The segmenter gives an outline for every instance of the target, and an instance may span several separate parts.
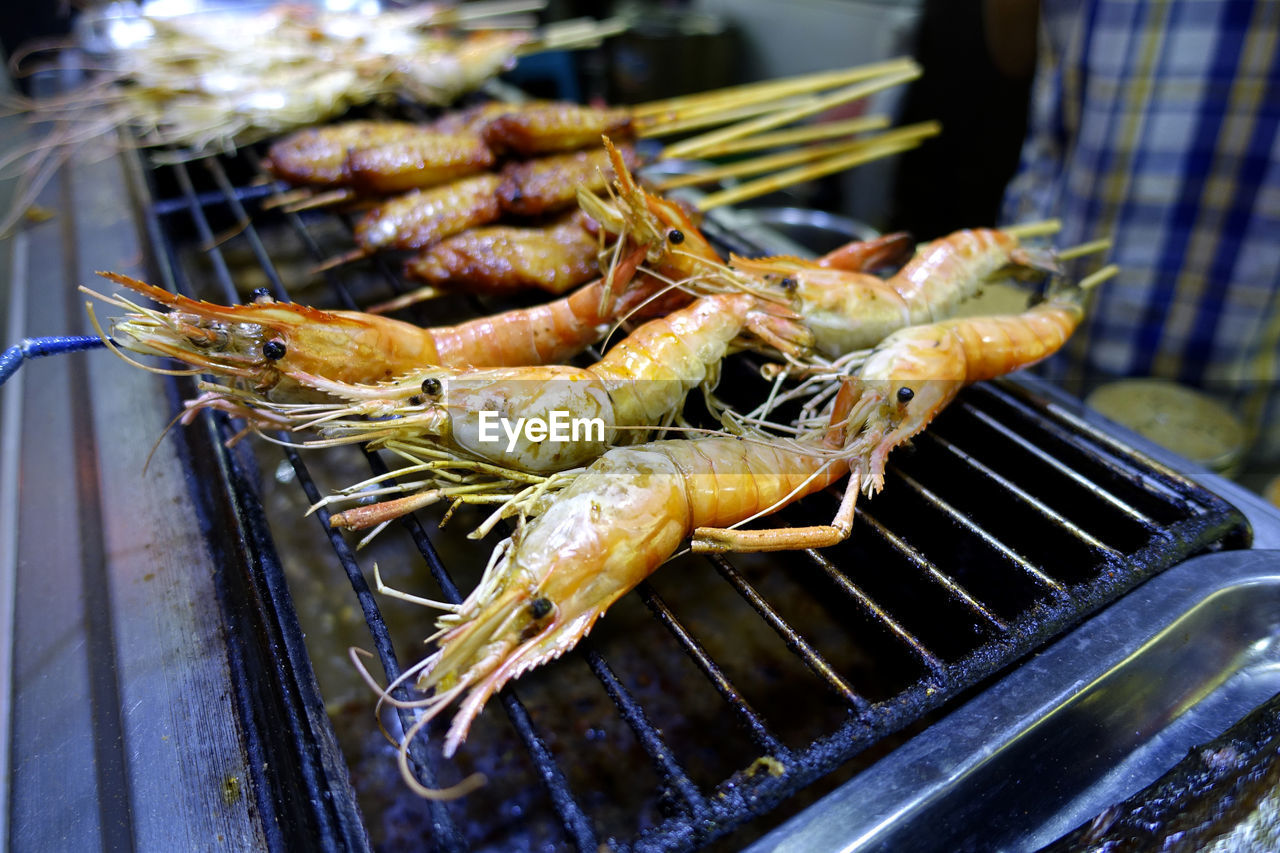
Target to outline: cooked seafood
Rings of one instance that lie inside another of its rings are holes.
[[[577,478],[515,536],[499,545],[479,585],[459,607],[438,619],[437,650],[403,675],[432,695],[405,704],[422,712],[401,743],[401,767],[407,771],[406,746],[432,718],[459,702],[444,742],[446,756],[456,751],[487,699],[508,681],[563,654],[581,640],[610,605],[669,558],[687,537],[698,551],[751,550],[827,546],[849,535],[858,492],[879,490],[888,451],[923,428],[963,384],[999,375],[1037,361],[1057,350],[1081,319],[1082,286],[1059,287],[1045,302],[1020,315],[946,321],[901,331],[883,343],[853,380],[844,379],[825,426],[795,440],[713,438],[659,442],[609,451]],[[731,528],[837,482],[848,469],[852,476],[834,522],[826,527],[744,531]]]
[[[1043,273],[1058,269],[1050,253],[1021,247],[1017,238],[1004,231],[989,229],[962,230],[923,245],[901,270],[884,280],[873,275],[816,265],[811,261],[794,258],[749,259],[731,256],[730,267],[735,271],[790,289],[796,307],[815,334],[818,352],[832,358],[874,345],[896,330],[949,317],[966,300],[976,295],[995,274],[1014,268]]]
[[[508,681],[565,653],[583,637],[610,605],[664,563],[697,527],[723,526],[781,506],[836,482],[846,470],[843,463],[826,455],[816,442],[811,455],[801,443],[784,449],[769,441],[712,438],[666,441],[609,450],[554,498],[549,508],[496,550],[493,563],[482,581],[458,609],[439,618],[438,651],[404,673],[431,696],[408,704],[423,711],[401,744],[403,770],[408,743],[435,717],[457,700],[459,704],[444,742],[444,754],[453,755],[488,698]],[[383,701],[397,703],[384,693]]]
[[[696,292],[737,289],[789,302],[815,333],[817,351],[830,358],[872,346],[893,330],[946,317],[996,273],[1012,266],[1047,273],[1058,269],[1050,253],[1022,248],[1013,233],[991,229],[964,230],[924,245],[906,266],[886,280],[848,268],[860,264],[877,266],[906,247],[906,235],[894,235],[841,247],[816,261],[790,257],[747,259],[734,256],[725,264],[681,207],[638,186],[619,157],[613,159],[618,193],[608,201],[582,193],[579,204],[608,231],[645,242],[648,262],[666,277],[685,281],[684,286]]]
[[[312,428],[323,437],[316,445],[395,440],[403,457],[412,441],[422,440],[504,468],[546,474],[586,464],[612,445],[642,441],[647,429],[671,424],[690,389],[714,386],[723,356],[752,336],[795,358],[804,355],[811,337],[786,308],[745,294],[726,294],[698,300],[689,307],[641,325],[589,367],[549,366],[489,368],[426,368],[387,384],[356,384],[293,373],[290,378],[345,404],[291,406],[256,400],[244,393],[227,396],[244,413],[262,413],[272,428],[291,418],[298,429]],[[520,433],[520,424],[531,422],[553,423],[561,421],[598,422],[583,441]],[[498,427],[509,430],[513,424],[516,431],[502,437]]]
[[[600,280],[549,304],[514,310],[452,326],[424,328],[390,318],[350,311],[325,311],[291,303],[276,302],[263,293],[251,304],[229,307],[190,299],[120,274],[103,272],[105,277],[171,309],[166,312],[140,306],[121,296],[108,297],[86,290],[95,297],[130,313],[112,322],[112,336],[121,346],[143,354],[167,356],[219,375],[232,378],[278,400],[309,396],[289,376],[294,373],[321,376],[338,382],[376,383],[431,365],[470,367],[554,363],[574,356],[606,334],[615,311],[625,313],[654,294],[640,283],[622,294],[619,301],[606,300]]]
[[[881,489],[888,452],[921,431],[950,402],[964,385],[1000,376],[1035,363],[1057,352],[1078,326],[1084,315],[1083,301],[1088,289],[1114,274],[1116,267],[1107,267],[1076,285],[1056,281],[1043,301],[1019,314],[951,319],[902,329],[886,337],[871,353],[859,369],[852,383],[858,398],[848,414],[850,428],[859,430],[850,447],[855,461],[853,467],[868,495]]]

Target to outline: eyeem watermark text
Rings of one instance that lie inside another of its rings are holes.
[[[479,419],[478,439],[482,442],[500,442],[504,432],[508,441],[505,452],[513,452],[521,436],[528,442],[604,441],[605,425],[603,419],[571,417],[570,411],[551,410],[548,417],[521,417],[513,421],[492,410],[483,410],[478,413]]]

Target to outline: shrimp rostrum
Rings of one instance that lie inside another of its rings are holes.
[[[447,755],[456,751],[487,699],[510,680],[567,652],[586,634],[611,604],[654,571],[689,538],[695,551],[764,550],[829,546],[850,535],[858,492],[880,489],[887,452],[922,429],[965,383],[1001,375],[1057,351],[1081,320],[1080,289],[1063,288],[1024,314],[947,321],[900,332],[884,341],[855,377],[842,379],[825,428],[812,429],[799,438],[727,437],[661,441],[609,450],[554,498],[544,510],[498,548],[479,585],[460,606],[438,619],[437,650],[402,676],[430,695],[409,704],[424,711],[402,744],[402,752],[428,721],[458,703],[443,746]],[[740,530],[732,528],[838,482],[848,472],[851,478],[832,525],[780,530]]]

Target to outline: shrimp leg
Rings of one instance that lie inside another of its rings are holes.
[[[843,541],[851,535],[859,489],[859,474],[853,471],[835,516],[830,524],[803,527],[742,530],[733,528],[698,527],[693,532],[689,548],[695,553],[762,552],[830,547]]]

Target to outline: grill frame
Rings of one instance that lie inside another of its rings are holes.
[[[961,407],[974,395],[995,395],[1054,423],[1069,443],[1098,445],[1110,452],[1118,476],[1202,505],[1202,514],[1081,595],[1054,593],[1058,603],[1008,623],[978,605],[972,612],[1005,640],[985,643],[958,662],[939,659],[822,554],[810,552],[806,559],[865,605],[868,616],[905,641],[930,675],[888,702],[874,703],[858,695],[726,558],[711,557],[715,569],[855,712],[845,725],[801,751],[788,749],[648,581],[638,587],[639,598],[715,687],[758,749],[786,765],[785,776],[741,772],[705,794],[693,783],[659,732],[588,638],[578,648],[650,758],[665,789],[676,792],[682,812],[630,839],[607,839],[622,850],[692,849],[773,807],[885,735],[908,724],[991,675],[1167,565],[1173,550],[1183,555],[1214,547],[1248,547],[1248,525],[1240,511],[1181,475],[1138,454],[1010,380],[966,391]],[[250,455],[222,445],[236,430],[223,415],[206,413],[187,437],[193,485],[215,483],[217,487],[195,489],[209,523],[208,537],[223,568],[219,600],[227,619],[228,654],[236,679],[251,754],[268,768],[253,776],[253,786],[271,845],[279,849],[304,839],[327,849],[368,847],[359,811],[311,672],[286,582],[253,484],[257,476]],[[176,165],[180,196],[156,199],[155,172],[137,165],[130,172],[155,253],[154,267],[168,287],[195,296],[166,217],[189,215],[227,302],[237,299],[230,272],[206,216],[207,207],[226,206],[233,217],[249,222],[243,233],[278,298],[288,298],[287,289],[243,205],[261,200],[272,188],[234,186],[219,158],[205,159],[217,192],[198,192],[189,172],[197,163]],[[593,851],[602,840],[516,693],[519,685],[496,696],[528,749],[572,847]],[[380,612],[347,541],[328,528],[328,512],[316,513],[363,612],[380,623]],[[420,521],[411,517],[402,522],[448,601],[462,598]],[[465,840],[445,804],[430,805],[433,838],[441,849],[465,849]],[[300,453],[286,448],[285,455],[311,503],[322,496]],[[401,671],[388,635],[374,630],[372,639],[388,680]],[[438,775],[420,742],[413,753],[423,785],[435,786]],[[322,253],[302,217],[291,213],[289,224],[318,261]],[[357,307],[339,275],[326,274],[338,304]],[[858,508],[858,527],[875,523],[875,502]],[[394,291],[404,287],[383,261],[376,261]],[[386,471],[378,456],[369,456],[372,473]],[[924,559],[921,571],[946,578]],[[174,382],[174,401],[190,395]],[[963,524],[967,517],[957,510],[951,516]],[[402,711],[401,726],[412,723]]]

